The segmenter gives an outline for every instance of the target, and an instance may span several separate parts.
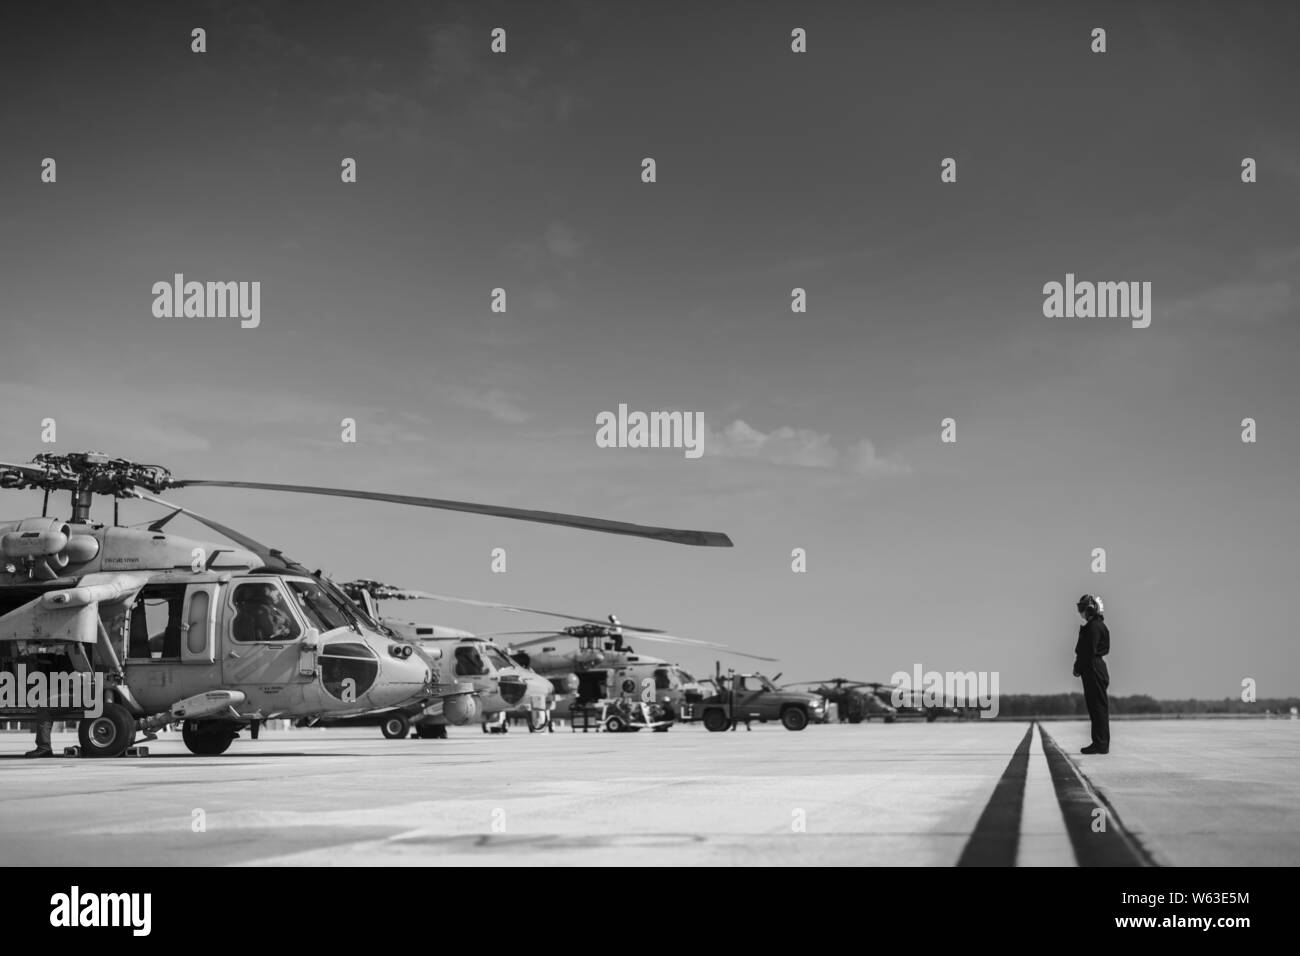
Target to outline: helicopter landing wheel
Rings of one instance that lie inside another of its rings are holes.
[[[134,740],[135,719],[126,708],[115,702],[105,702],[101,716],[79,721],[78,733],[83,755],[89,757],[114,757],[123,754]]]
[[[186,720],[182,727],[182,738],[187,748],[196,755],[209,756],[220,755],[226,751],[237,735],[236,725],[227,721],[206,721]]]
[[[408,735],[410,728],[409,719],[401,712],[387,715],[381,723],[381,732],[386,739],[403,739]]]

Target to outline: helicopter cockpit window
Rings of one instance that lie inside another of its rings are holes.
[[[502,651],[495,647],[489,645],[482,648],[484,656],[494,665],[499,669],[502,668],[517,667],[518,665],[507,657]]]
[[[182,584],[157,584],[144,586],[130,612],[128,652],[129,659],[178,659],[181,655],[184,601],[186,586]]]
[[[477,649],[472,646],[460,646],[455,649],[455,657],[456,661],[454,671],[456,676],[479,676],[487,674],[487,669]]]
[[[322,633],[340,628],[348,627],[350,623],[336,605],[329,600],[319,585],[307,581],[289,580],[288,584],[301,612],[311,626],[315,627]]]
[[[284,595],[276,583],[241,583],[235,588],[233,599],[236,611],[232,626],[233,640],[240,642],[285,642],[295,640],[300,636],[301,628],[286,607]]]
[[[654,671],[655,690],[666,690],[671,687],[670,674],[667,668],[659,668]]]

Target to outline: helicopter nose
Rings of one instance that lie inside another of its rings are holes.
[[[425,659],[418,655],[389,654],[381,660],[381,678],[371,696],[378,707],[390,707],[410,703],[430,694],[434,681],[433,671]]]

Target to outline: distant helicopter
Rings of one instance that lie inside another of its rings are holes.
[[[442,698],[444,704],[473,694],[472,683],[437,684],[434,654],[387,629],[325,578],[238,531],[154,496],[164,490],[202,485],[284,491],[364,499],[511,518],[700,546],[731,546],[726,534],[657,528],[570,515],[366,491],[248,482],[174,479],[166,468],[88,453],[38,455],[24,466],[0,462],[0,488],[44,490],[43,516],[0,524],[0,669],[13,677],[32,670],[98,677],[106,690],[102,713],[90,717],[65,694],[42,705],[4,707],[0,715],[17,718],[77,719],[83,754],[98,757],[124,754],[140,731],[148,735],[169,723],[182,722],[182,738],[192,753],[223,754],[243,726],[256,731],[263,719],[354,715]],[[172,512],[143,529],[119,526],[117,501],[131,497],[166,507]],[[240,547],[193,541],[162,531],[180,513],[212,529]],[[91,522],[90,511],[95,494],[114,498],[114,525]],[[48,516],[51,491],[71,493],[71,517],[66,521]]]
[[[340,588],[354,600],[364,604],[378,620],[405,639],[439,651],[435,666],[442,682],[468,682],[474,686],[478,709],[468,715],[437,700],[425,706],[415,704],[379,714],[369,719],[379,723],[385,737],[401,738],[413,727],[417,737],[444,738],[447,726],[478,722],[486,732],[503,732],[508,728],[507,717],[516,716],[526,719],[530,732],[548,728],[556,695],[551,682],[507,656],[494,642],[459,629],[378,615],[378,602],[417,599],[421,595],[365,578],[340,584]]]
[[[557,711],[564,704],[582,704],[618,698],[631,699],[660,704],[668,721],[679,719],[687,705],[702,698],[700,682],[682,667],[660,658],[638,653],[624,641],[624,631],[637,633],[637,640],[713,649],[768,662],[775,659],[733,650],[723,644],[674,636],[657,629],[624,624],[611,614],[607,622],[576,615],[416,591],[404,591],[408,598],[420,598],[511,612],[553,617],[579,622],[557,630],[531,630],[488,633],[481,637],[508,638],[535,635],[532,639],[510,643],[507,652],[514,661],[550,680],[557,694]],[[559,648],[559,641],[576,640],[576,648]],[[537,652],[524,649],[541,646]]]

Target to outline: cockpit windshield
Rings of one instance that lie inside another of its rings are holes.
[[[332,601],[318,583],[289,579],[287,582],[297,602],[299,608],[310,624],[322,633],[340,628],[350,627],[352,623],[339,607]]]
[[[484,645],[482,649],[485,657],[498,669],[503,668],[517,667],[518,665],[507,657],[501,650],[492,645]]]

